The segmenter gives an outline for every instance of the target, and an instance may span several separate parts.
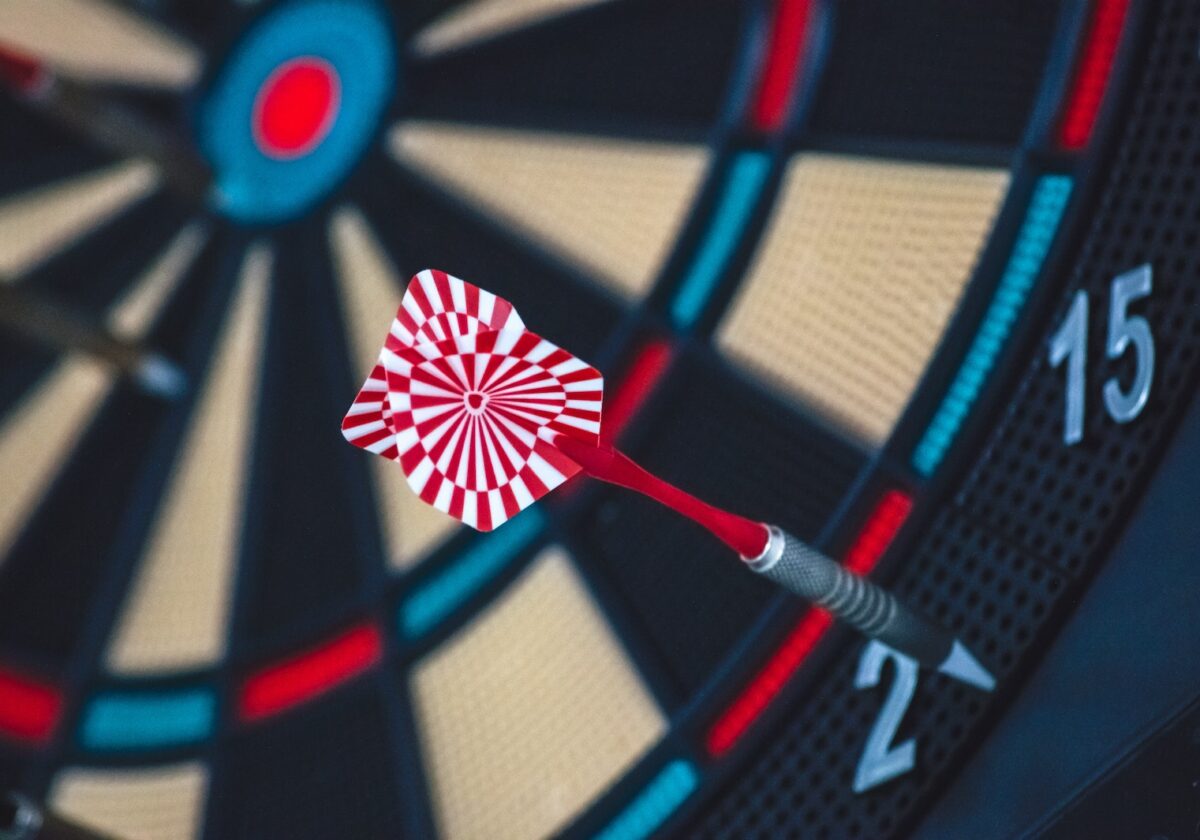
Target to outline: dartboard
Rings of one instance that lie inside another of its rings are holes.
[[[1200,364],[1200,5],[1166,0],[3,0],[0,22],[0,787],[112,837],[808,837],[1171,836],[1194,827],[1197,669],[1200,419],[1190,407]],[[958,635],[996,679],[991,691],[926,670],[744,568],[702,528],[637,495],[574,475],[494,529],[469,528],[422,500],[398,465],[346,444],[340,424],[371,373],[410,278],[432,268],[510,301],[528,327],[602,373],[604,434],[657,475],[724,508],[782,527]]]

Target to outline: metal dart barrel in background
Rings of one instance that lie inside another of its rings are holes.
[[[5,281],[5,277],[0,277],[0,337],[8,333],[59,351],[86,353],[110,365],[129,378],[144,392],[165,398],[176,398],[186,390],[186,378],[177,365],[160,355],[107,329],[105,325],[57,302],[45,299]]]
[[[994,678],[952,633],[906,606],[894,595],[868,580],[854,574],[802,541],[773,526],[768,526],[769,537],[765,549],[758,557],[743,559],[750,568],[803,598],[822,607],[868,636],[929,667],[985,690],[994,688]]]
[[[0,840],[115,840],[109,835],[102,835],[78,825],[48,811],[40,804],[16,792],[0,793]]]

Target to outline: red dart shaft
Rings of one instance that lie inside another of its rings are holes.
[[[769,535],[767,526],[710,505],[648,472],[619,451],[607,444],[595,446],[565,435],[557,435],[553,443],[556,447],[594,478],[639,492],[653,499],[698,523],[743,557],[752,558],[761,555],[766,547]]]

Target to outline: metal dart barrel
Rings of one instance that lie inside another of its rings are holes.
[[[176,398],[186,389],[186,378],[176,365],[162,356],[106,329],[104,325],[54,302],[39,297],[5,282],[0,276],[0,335],[7,332],[60,351],[86,353],[110,365],[129,378],[144,392],[165,398]]]
[[[864,578],[854,574],[802,541],[773,526],[768,526],[769,537],[765,548],[757,557],[743,559],[749,567],[799,596],[822,607],[868,636],[923,664],[982,689],[991,690],[995,680],[952,633],[909,608],[891,593]]]

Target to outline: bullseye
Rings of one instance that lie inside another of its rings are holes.
[[[398,83],[393,28],[382,0],[279,0],[242,35],[206,82],[200,98],[197,126],[199,145],[214,175],[214,205],[226,216],[250,224],[273,223],[296,217],[339,186],[377,135],[384,113]]]
[[[340,107],[341,85],[336,69],[328,62],[317,57],[305,56],[287,61],[275,69],[259,89],[252,118],[255,142],[263,153],[275,159],[294,159],[312,152],[327,135],[335,122]]]

